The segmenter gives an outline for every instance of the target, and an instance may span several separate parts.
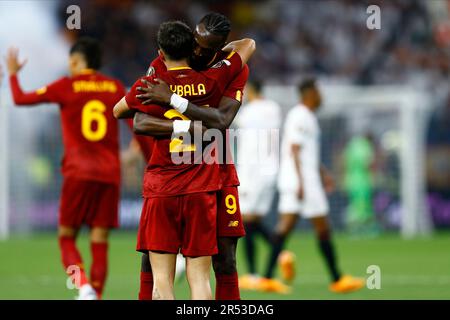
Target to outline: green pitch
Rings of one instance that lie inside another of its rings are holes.
[[[292,294],[284,295],[242,291],[242,299],[450,299],[450,261],[449,257],[450,233],[439,233],[429,239],[402,240],[396,235],[387,235],[374,239],[351,239],[344,235],[336,235],[336,243],[343,272],[367,278],[367,266],[376,265],[381,268],[381,289],[364,289],[355,293],[344,295],[333,294],[328,291],[328,278],[312,234],[308,233],[298,233],[289,240],[289,248],[297,254],[298,276],[295,280]],[[66,289],[66,280],[60,261],[56,238],[55,234],[40,234],[24,238],[14,237],[10,240],[0,243],[0,299],[71,299],[76,295],[75,291]],[[135,240],[134,233],[117,232],[113,234],[110,249],[110,264],[109,277],[104,296],[105,299],[137,299],[140,257],[134,250]],[[187,287],[184,280],[177,284],[177,299],[189,299]],[[88,243],[84,234],[79,241],[83,253],[86,258],[85,265],[90,266]],[[246,270],[241,244],[238,256],[238,265],[241,275]],[[265,269],[265,257],[267,253],[264,244],[260,243],[261,269]]]

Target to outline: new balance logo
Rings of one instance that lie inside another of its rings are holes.
[[[237,227],[239,225],[239,221],[230,221],[228,225],[228,227]]]

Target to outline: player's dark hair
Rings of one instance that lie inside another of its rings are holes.
[[[203,23],[207,31],[208,31],[213,34],[217,35],[222,36],[225,38],[227,38],[231,30],[231,23],[229,19],[225,16],[219,13],[213,12],[205,15],[200,21],[200,23]]]
[[[101,66],[101,60],[102,52],[100,44],[96,39],[88,37],[80,37],[70,49],[70,54],[77,53],[81,53],[84,57],[86,61],[88,68],[98,70]]]
[[[308,90],[316,88],[316,79],[313,78],[309,78],[302,81],[299,86],[299,90],[302,95]]]
[[[262,87],[263,85],[261,81],[257,80],[252,80],[250,83],[256,93],[259,94],[262,92]]]
[[[160,25],[157,35],[157,42],[160,49],[162,49],[169,59],[178,60],[190,57],[192,53],[194,40],[192,31],[186,23],[179,21],[168,21],[170,22],[165,22]]]

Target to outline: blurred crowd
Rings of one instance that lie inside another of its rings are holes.
[[[293,83],[306,74],[314,74],[333,81],[369,84],[407,83],[433,89],[447,85],[450,66],[450,36],[448,20],[450,5],[448,0],[421,1],[417,0],[368,1],[354,0],[329,0],[315,1],[311,0],[219,1],[191,1],[185,0],[151,1],[85,0],[79,2],[82,14],[82,29],[74,36],[87,34],[98,37],[104,42],[106,69],[129,85],[145,71],[156,51],[155,35],[159,24],[167,19],[182,19],[193,27],[201,16],[210,11],[219,11],[230,17],[233,31],[229,39],[252,37],[257,41],[258,49],[251,62],[252,77],[279,83]],[[369,30],[365,24],[369,15],[366,11],[370,4],[377,4],[381,9],[381,30]],[[62,28],[67,18],[66,8],[72,1],[61,1],[59,13]]]

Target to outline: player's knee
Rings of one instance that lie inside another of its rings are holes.
[[[149,258],[149,255],[147,253],[143,253],[141,259],[141,271],[144,272],[151,272],[151,266]]]
[[[286,237],[292,230],[295,226],[297,221],[297,216],[288,217],[286,216],[277,226],[276,231],[276,233],[279,237],[280,236]]]
[[[317,238],[321,241],[326,241],[330,239],[331,237],[331,232],[328,227],[327,229],[326,227],[324,228],[318,229],[316,230]]]
[[[215,255],[213,261],[213,268],[215,272],[215,273],[219,274],[230,275],[236,272],[237,272],[236,265],[236,260],[234,256],[230,255],[223,256],[221,257],[216,257],[220,255]]]
[[[93,228],[91,231],[90,238],[91,242],[101,243],[108,242],[109,230],[105,228]]]
[[[215,273],[229,275],[234,273],[237,271],[236,266],[236,249],[237,239],[229,238],[219,238],[219,253],[213,257],[213,268]]]
[[[73,228],[62,226],[61,225],[58,229],[58,236],[61,237],[68,237],[72,238],[76,237],[77,231]]]

